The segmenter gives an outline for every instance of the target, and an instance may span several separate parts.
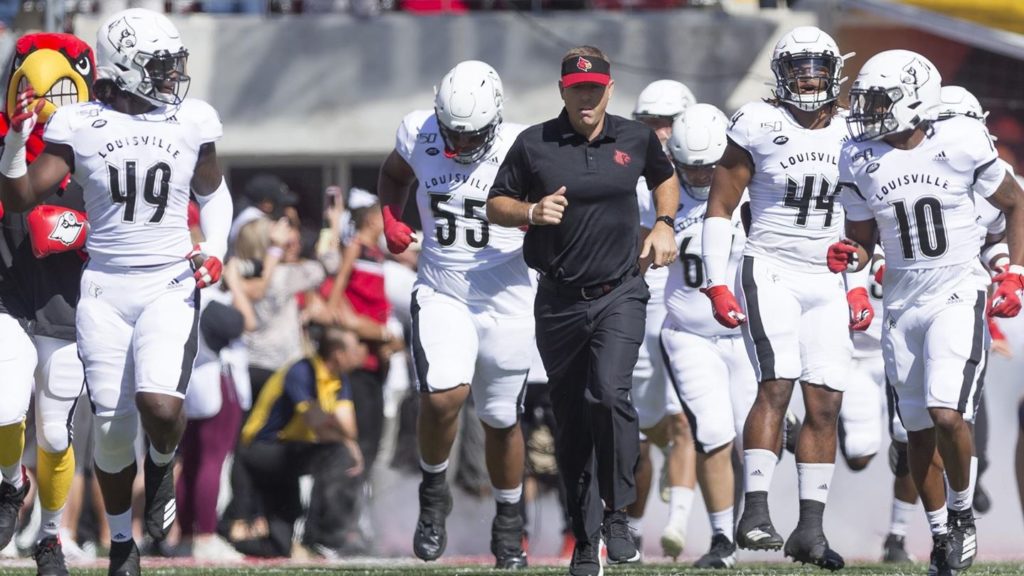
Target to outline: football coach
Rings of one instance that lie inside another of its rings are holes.
[[[537,344],[549,378],[551,400],[557,423],[556,455],[566,489],[576,543],[569,573],[580,576],[600,573],[600,542],[603,531],[609,562],[634,562],[641,556],[629,534],[624,507],[636,500],[634,472],[639,452],[638,418],[631,399],[631,378],[644,335],[648,289],[640,271],[648,264],[665,267],[677,258],[672,221],[678,206],[679,188],[673,167],[654,132],[641,123],[605,113],[614,87],[608,59],[597,47],[581,46],[569,50],[562,59],[559,87],[564,106],[560,116],[522,131],[510,149],[489,193],[487,215],[492,224],[513,227],[527,226],[523,253],[526,263],[540,273],[535,308]],[[653,192],[658,217],[654,228],[641,244],[636,184],[643,175]]]

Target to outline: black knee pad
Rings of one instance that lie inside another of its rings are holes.
[[[889,461],[890,469],[897,478],[906,477],[909,473],[907,446],[908,445],[896,442],[891,442],[889,452]]]

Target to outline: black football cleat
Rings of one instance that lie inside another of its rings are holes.
[[[815,525],[811,523],[803,524],[798,523],[797,527],[785,543],[784,554],[795,562],[810,564],[832,571],[841,570],[845,565],[845,561],[838,553],[831,549],[820,525]]]
[[[69,576],[69,573],[59,537],[55,536],[49,536],[37,542],[33,551],[32,555],[37,567],[37,576]]]
[[[419,496],[420,510],[414,535],[413,550],[417,558],[426,561],[434,561],[441,557],[446,549],[447,537],[445,522],[452,509],[453,503],[452,496],[446,482],[436,486],[428,486],[422,481],[419,487]]]
[[[744,509],[736,528],[736,545],[740,548],[750,550],[780,550],[783,546],[784,540],[774,527],[770,518],[767,500],[767,492],[759,492],[746,493]]]
[[[905,545],[905,537],[890,533],[887,536],[883,546],[883,552],[882,563],[912,563],[913,559],[906,550]]]
[[[694,565],[695,568],[712,569],[721,569],[730,568],[734,566],[736,562],[736,554],[737,546],[726,535],[719,533],[713,536],[711,542],[710,550],[696,561]]]
[[[18,528],[20,512],[31,483],[23,470],[23,482],[20,489],[15,489],[13,485],[7,482],[0,482],[0,549],[5,548],[10,542]]]
[[[972,509],[961,511],[949,510],[947,524],[949,532],[948,537],[947,562],[950,568],[960,571],[969,568],[973,563],[977,550],[975,521]]]
[[[952,569],[947,562],[948,548],[949,550],[948,534],[933,535],[933,548],[930,555],[930,559],[928,571],[928,576],[958,576],[959,571]]]
[[[140,555],[139,550],[133,539],[125,542],[112,542],[110,547],[108,576],[141,576]]]
[[[525,524],[521,514],[519,504],[498,503],[495,517],[492,523],[491,550],[496,559],[495,568],[499,569],[512,570],[524,569],[528,567],[527,556],[523,549],[524,530]]]

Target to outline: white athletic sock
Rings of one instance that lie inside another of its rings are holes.
[[[521,483],[520,485],[512,489],[500,489],[492,486],[492,492],[497,503],[514,504],[518,503],[521,499],[523,488]]]
[[[22,463],[20,459],[16,463],[9,466],[0,467],[0,475],[2,473],[3,481],[9,483],[16,489],[20,489],[23,485],[23,480]]]
[[[127,511],[116,515],[106,514],[112,542],[125,542],[133,539],[132,532],[132,511],[130,507]]]
[[[826,463],[797,463],[798,474],[799,500],[810,500],[827,503],[830,486],[834,471],[835,465]]]
[[[932,535],[942,535],[948,533],[947,523],[948,517],[948,511],[944,506],[939,509],[934,511],[926,511],[926,514],[930,529]]]
[[[961,491],[956,491],[948,484],[948,476],[946,481],[947,489],[947,507],[951,510],[957,511],[970,510],[973,505],[973,498],[977,475],[977,457],[971,457],[969,473],[969,482],[967,488]]]
[[[634,517],[627,514],[627,521],[630,529],[633,534],[642,534],[642,518]]]
[[[669,505],[670,509],[669,513],[668,524],[673,526],[682,533],[685,533],[692,507],[695,494],[694,489],[681,486],[671,486],[669,489]]]
[[[163,453],[158,451],[153,444],[150,444],[148,452],[151,460],[158,466],[165,466],[174,460],[175,454],[175,450],[173,450],[168,454]]]
[[[449,464],[449,460],[447,459],[440,463],[435,465],[427,464],[421,457],[420,462],[420,468],[425,472],[435,474],[439,473],[444,472],[448,469]]]
[[[908,526],[917,509],[916,503],[907,503],[895,498],[892,503],[891,512],[891,520],[889,533],[901,536],[906,536]]]
[[[772,451],[760,449],[746,449],[744,453],[744,493],[769,491],[778,458]]]
[[[731,506],[726,509],[718,512],[712,512],[708,514],[713,535],[718,534],[726,535],[730,542],[733,540],[734,520],[734,507]]]
[[[59,536],[60,529],[65,506],[55,511],[50,511],[40,505],[40,524],[37,536],[37,541],[50,536]]]

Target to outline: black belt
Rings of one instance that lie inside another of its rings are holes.
[[[546,289],[553,292],[561,298],[589,301],[603,297],[634,276],[638,275],[638,271],[632,270],[616,279],[603,283],[587,286],[574,286],[559,283],[550,279],[543,275],[540,275],[539,284]]]

